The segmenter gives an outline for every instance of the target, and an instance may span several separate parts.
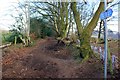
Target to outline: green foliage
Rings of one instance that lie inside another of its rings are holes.
[[[16,43],[21,43],[22,42],[19,37],[19,35],[23,35],[21,33],[17,32],[9,32],[7,33],[3,33],[2,36],[2,41],[3,45],[5,43],[11,42],[14,43],[15,41],[15,35],[16,37]]]
[[[47,27],[44,27],[44,25],[41,31],[41,38],[44,38],[46,36],[52,36],[52,29]]]
[[[17,43],[22,43],[22,41],[19,36],[21,35],[23,37],[24,26],[23,28],[24,24],[23,23],[23,17],[20,13],[18,16],[19,17],[14,17],[15,19],[15,23],[12,25],[11,25],[9,33],[10,33],[8,37],[6,39],[7,42],[11,42],[16,44]],[[16,39],[15,40],[15,38],[16,38]]]
[[[19,35],[23,36],[21,33],[17,32],[11,32],[11,33],[8,37],[7,36],[5,40],[6,42],[10,42],[14,43],[15,39],[16,36],[16,43],[21,43],[22,41],[19,36]]]
[[[3,45],[5,43],[7,43],[7,38],[12,34],[10,33],[6,32],[8,33],[2,33],[2,41]]]
[[[35,33],[35,35],[39,38],[43,38],[47,36],[52,36],[53,35],[53,31],[51,26],[48,25],[49,22],[43,19],[31,18],[30,27],[30,31],[31,33]]]

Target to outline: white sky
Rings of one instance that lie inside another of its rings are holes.
[[[16,14],[14,10],[10,10],[10,9],[12,5],[17,5],[15,4],[19,1],[17,0],[0,0],[0,29],[4,29],[8,30],[9,29],[8,26],[9,28],[12,23],[13,25],[14,19],[9,15],[7,14],[14,14],[15,15]],[[108,23],[108,28],[114,31],[118,31],[118,19],[117,17],[114,21],[110,21],[106,23]],[[114,7],[113,8],[113,16],[117,16],[116,17],[118,16],[118,10],[115,11],[115,9],[119,8],[116,6]],[[114,2],[118,1],[119,0],[114,0]],[[24,1],[26,0],[22,0],[20,1]]]
[[[8,29],[6,30],[10,29],[8,27],[14,22],[13,18],[8,14],[10,14],[14,11],[9,9],[11,8],[11,6],[16,4],[17,2],[17,0],[0,0],[0,29]]]

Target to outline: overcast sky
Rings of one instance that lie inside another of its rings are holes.
[[[13,4],[15,7],[17,2],[18,4],[18,1],[20,1],[24,2],[26,0],[0,0],[0,29],[8,29],[6,30],[10,29],[7,27],[11,27],[9,26],[12,25],[14,23],[14,19],[8,14],[11,14],[16,15],[18,10],[11,9]],[[118,6],[116,6],[112,8],[113,10],[113,15],[111,15],[117,17],[113,19],[111,19],[108,23],[107,21],[108,25],[108,28],[114,31],[118,31]],[[113,4],[114,3],[119,0],[114,0]],[[97,1],[95,0],[87,0],[90,1]],[[96,29],[98,29],[97,27]]]

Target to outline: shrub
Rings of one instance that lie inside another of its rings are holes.
[[[39,18],[40,19],[35,18],[31,18],[30,22],[31,20],[30,25],[30,33],[34,33],[37,38],[45,38],[46,36],[50,36],[54,35],[54,30],[53,32],[52,26],[51,26],[48,24],[49,22],[43,19]]]
[[[17,39],[16,43],[22,43],[22,41],[19,36],[19,35],[23,36],[21,33],[17,32],[13,32],[9,35],[10,36],[6,38],[7,43],[8,42],[12,42],[13,44],[15,40],[15,35]]]

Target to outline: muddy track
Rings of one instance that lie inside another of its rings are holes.
[[[59,58],[55,58],[57,57],[53,55],[58,54],[62,51],[61,50],[57,51],[55,51],[51,53],[51,50],[47,50],[46,48],[48,48],[48,44],[49,45],[55,45],[55,42],[54,41],[47,43],[46,41],[43,43],[37,48],[31,52],[29,54],[33,55],[30,57],[33,59],[28,59],[26,60],[30,62],[31,63],[26,66],[31,66],[31,67],[35,69],[33,70],[42,70],[40,69],[40,65],[43,66],[48,66],[49,69],[50,67],[54,70],[50,73],[55,73],[54,75],[54,77],[56,73],[57,75],[55,76],[59,78],[63,77],[67,78],[71,77],[75,77],[76,76],[72,74],[76,72],[74,72],[78,65],[73,59],[68,59],[70,58],[66,59],[65,58],[61,59],[60,56],[62,55],[58,55]],[[27,58],[31,56],[27,56],[26,58]],[[49,46],[50,47],[51,47],[53,46]],[[46,63],[48,64],[45,64]]]
[[[56,46],[57,41],[53,39],[44,39],[46,40],[42,40],[37,43],[37,44],[38,45],[33,48],[25,49],[21,49],[17,51],[12,51],[15,53],[10,54],[10,53],[4,57],[3,58],[3,77],[6,78],[39,78],[43,77],[50,78],[48,77],[55,78],[90,78],[99,78],[103,77],[103,72],[102,68],[103,64],[97,59],[95,58],[88,61],[82,64],[78,63],[77,61],[73,59],[72,55],[71,55],[69,50],[63,46]]]

